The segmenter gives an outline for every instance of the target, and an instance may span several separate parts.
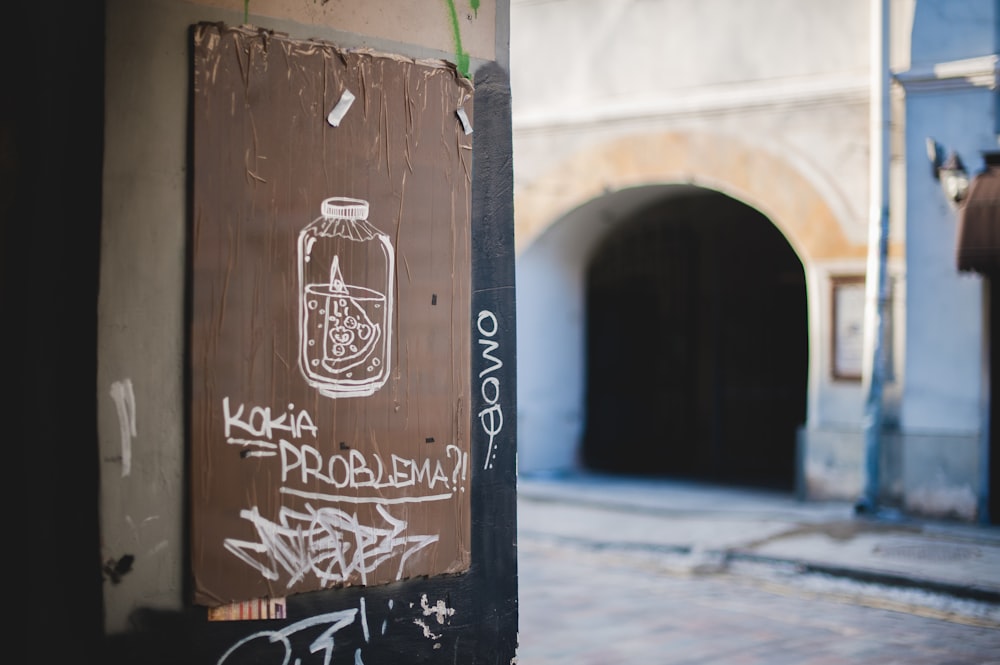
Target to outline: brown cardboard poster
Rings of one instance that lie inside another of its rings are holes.
[[[468,568],[470,531],[469,471],[471,84],[444,63],[416,61],[240,28],[203,24],[193,29],[191,296],[190,348],[191,558],[196,603],[208,606],[349,585],[376,585],[412,577],[462,572]]]

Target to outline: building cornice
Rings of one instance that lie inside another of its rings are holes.
[[[654,98],[638,99],[634,97],[584,104],[519,112],[515,109],[512,124],[515,131],[545,130],[560,127],[585,127],[591,125],[693,116],[703,117],[727,113],[800,107],[832,106],[847,103],[866,103],[870,94],[868,77],[863,76],[827,76],[732,84],[723,86],[701,87],[683,91],[672,90]]]
[[[892,76],[904,89],[908,93],[933,92],[979,88],[995,90],[1000,86],[1000,56],[991,53],[991,55],[939,63],[911,68],[905,71],[893,72]]]

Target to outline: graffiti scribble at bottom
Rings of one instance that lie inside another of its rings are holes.
[[[321,653],[324,665],[331,665],[335,647],[335,634],[353,623],[359,609],[349,609],[320,615],[303,620],[279,630],[257,632],[239,641],[227,650],[219,659],[218,665],[223,665],[230,662],[245,662],[246,655],[252,652],[255,646],[258,650],[262,646],[259,642],[281,645],[282,657],[279,662],[285,665],[291,662],[294,649],[290,637],[305,630],[318,626],[325,628],[309,645],[310,653]],[[360,648],[355,653],[355,663],[360,662]],[[294,663],[302,663],[302,658],[295,658]]]
[[[289,576],[288,588],[312,575],[325,587],[344,583],[353,575],[358,575],[362,584],[367,584],[367,576],[382,564],[398,559],[395,575],[396,580],[402,579],[406,562],[413,554],[437,541],[439,535],[406,535],[407,522],[392,516],[384,506],[376,504],[376,509],[387,525],[380,527],[360,524],[356,516],[332,507],[314,508],[308,504],[303,512],[284,507],[279,512],[279,523],[261,517],[256,507],[241,511],[240,516],[254,524],[260,542],[232,539],[226,539],[223,544],[227,550],[259,572],[267,580],[276,581],[284,574]]]

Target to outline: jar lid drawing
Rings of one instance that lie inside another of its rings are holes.
[[[342,197],[334,197],[323,200],[321,207],[321,212],[323,217],[331,219],[360,220],[367,220],[369,208],[369,203],[365,200]]]

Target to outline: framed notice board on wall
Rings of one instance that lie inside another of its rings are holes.
[[[835,276],[831,281],[831,298],[832,304],[831,327],[831,365],[833,378],[837,380],[850,381],[860,381],[862,377],[863,357],[863,344],[865,297],[865,277],[860,275],[856,276]]]
[[[293,659],[297,647],[338,636],[334,662],[365,662],[366,654],[426,651],[427,662],[475,662],[479,650],[495,651],[504,639],[513,655],[516,621],[514,514],[513,242],[510,191],[495,163],[509,166],[509,91],[504,74],[488,66],[474,86],[450,65],[294,39],[267,31],[200,23],[192,29],[191,180],[189,375],[191,599],[227,639],[204,647],[221,663],[264,642],[253,630],[242,640],[236,619],[271,620]],[[477,616],[491,616],[492,627],[478,624]]]

